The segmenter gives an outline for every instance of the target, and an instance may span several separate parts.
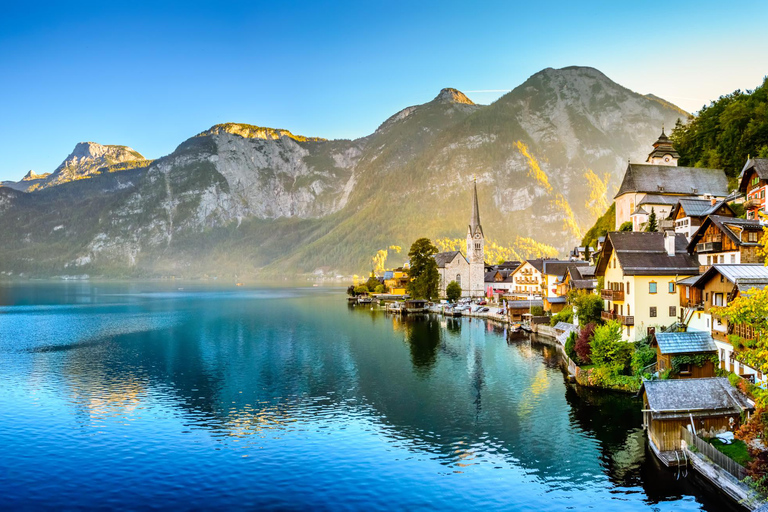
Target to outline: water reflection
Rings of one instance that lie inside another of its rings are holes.
[[[297,479],[318,484],[311,495],[349,499],[361,485],[369,490],[361,500],[405,507],[426,501],[448,503],[501,508],[545,503],[555,508],[583,492],[582,506],[613,500],[617,493],[633,508],[643,508],[645,503],[684,498],[687,508],[698,509],[707,501],[685,484],[668,482],[647,457],[637,401],[626,396],[591,392],[567,385],[559,368],[559,352],[533,338],[511,339],[503,326],[476,320],[418,316],[402,318],[366,308],[343,306],[340,296],[323,291],[247,291],[227,294],[118,289],[96,292],[82,284],[60,293],[36,289],[21,297],[4,292],[0,328],[0,371],[11,385],[0,391],[0,407],[26,408],[29,397],[46,397],[38,402],[64,439],[50,441],[52,450],[70,451],[81,440],[66,427],[69,419],[123,455],[156,439],[154,450],[186,445],[188,436],[196,436],[194,448],[174,454],[173,470],[190,478],[192,466],[211,483],[225,470],[252,483],[248,492],[233,482],[222,484],[228,495],[296,491]],[[254,468],[220,460],[216,452],[278,464],[255,479]],[[40,427],[41,416],[30,408],[17,420],[33,434]],[[12,424],[0,418],[0,441],[11,439]],[[119,471],[105,459],[89,463],[110,474]],[[24,465],[22,448],[7,460]],[[51,311],[32,306],[44,297]],[[464,480],[444,480],[450,474],[466,475]],[[157,469],[123,464],[139,472]],[[77,462],[82,452],[68,455]],[[421,478],[426,489],[412,482]],[[61,311],[57,306],[78,306]]]

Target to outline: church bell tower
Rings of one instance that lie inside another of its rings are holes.
[[[476,182],[476,179],[473,184],[473,198],[472,213],[467,234],[467,255],[469,262],[469,278],[468,294],[473,297],[480,297],[485,295],[484,282],[485,269],[484,254],[484,235],[480,221]]]

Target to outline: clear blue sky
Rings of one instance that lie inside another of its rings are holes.
[[[50,173],[80,141],[129,145],[152,159],[169,153],[183,140],[217,123],[230,121],[290,129],[293,133],[331,138],[353,138],[370,134],[383,120],[403,107],[431,100],[444,87],[457,87],[478,103],[492,103],[502,92],[467,92],[512,89],[541,68],[583,65],[597,67],[615,81],[640,93],[655,93],[692,112],[722,94],[757,86],[768,72],[768,2],[509,2],[317,2],[304,4],[289,2],[99,2],[89,3],[44,3],[4,2],[0,19],[0,179],[19,179],[28,169]]]

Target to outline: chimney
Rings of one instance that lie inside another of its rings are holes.
[[[675,245],[676,235],[674,231],[670,230],[666,230],[664,233],[664,244],[666,252],[670,256],[675,256]]]
[[[716,199],[714,196],[709,200],[711,201],[711,205],[714,206],[716,203]]]

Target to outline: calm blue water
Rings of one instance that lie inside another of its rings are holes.
[[[566,385],[554,349],[529,339],[507,340],[504,330],[477,320],[432,318],[402,322],[380,313],[348,306],[341,291],[318,288],[269,289],[207,288],[181,285],[72,283],[0,287],[0,508],[321,509],[346,510],[405,509],[482,510],[722,510],[725,504],[700,490],[695,480],[661,469],[645,448],[638,402],[626,396],[592,393]]]

